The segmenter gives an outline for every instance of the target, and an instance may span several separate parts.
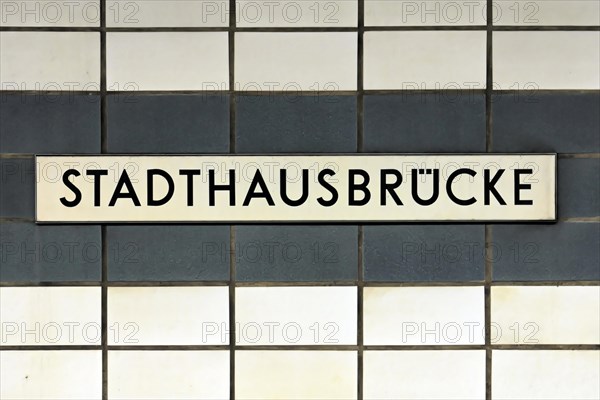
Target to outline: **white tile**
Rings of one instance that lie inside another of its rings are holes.
[[[356,344],[357,336],[357,287],[248,287],[236,289],[236,330],[241,345],[277,345]]]
[[[492,398],[500,400],[520,400],[524,399],[533,400],[597,400],[600,396],[600,351],[544,350],[494,350],[492,356]]]
[[[228,32],[120,32],[107,34],[107,83],[109,91],[127,90],[228,90],[229,75],[228,68]]]
[[[486,33],[482,31],[421,31],[411,32],[403,31],[401,32],[366,32],[364,36],[364,88],[373,90],[398,89],[412,90],[417,89],[481,89],[485,87],[486,77]]]
[[[42,400],[46,399],[77,400],[96,400],[102,397],[102,356],[101,351],[82,350],[78,351],[65,350],[53,351],[38,351],[0,351],[0,398],[8,400]]]
[[[0,0],[0,26],[15,27],[88,27],[100,25],[100,0],[59,1],[51,0],[20,1],[10,0]]]
[[[235,33],[235,70],[236,90],[255,91],[292,91],[355,90],[357,77],[357,34],[349,32],[327,32],[323,33],[307,32],[262,32],[258,33]]]
[[[121,27],[125,28],[142,27],[225,27],[229,25],[229,2],[222,0],[136,0],[135,2],[127,0],[107,0],[106,9],[106,22],[108,27]]]
[[[485,376],[486,364],[486,354],[484,350],[449,350],[445,351],[364,351],[364,398],[376,400],[391,399],[398,400],[402,399],[411,400],[417,399],[440,400],[458,399],[465,400],[469,399],[478,400],[485,398],[486,380]]]
[[[0,32],[0,80],[2,84],[1,90],[80,90],[97,91],[100,87],[100,34],[96,32]]]
[[[216,345],[229,343],[228,328],[228,287],[110,287],[108,291],[108,323],[109,327],[108,338],[109,344],[120,345]]]
[[[0,323],[2,327],[1,345],[99,345],[101,338],[101,291],[99,287],[2,287],[0,291]]]
[[[229,397],[230,380],[229,375],[229,351],[164,351],[110,351],[108,355],[108,399],[125,400],[142,399],[146,400],[181,399],[225,399]]]
[[[357,377],[357,353],[352,351],[296,351],[292,350],[276,351],[241,351],[236,351],[235,381],[236,399],[245,399],[278,400],[284,399],[313,400],[347,400],[356,399]]]
[[[364,344],[369,345],[463,345],[484,343],[484,289],[480,287],[365,287],[363,294],[363,314]]]
[[[503,344],[600,344],[600,286],[564,286],[560,287],[506,286],[498,286],[491,289],[492,322],[494,326],[492,339],[494,343]]]
[[[358,11],[357,0],[318,0],[304,1],[286,0],[275,2],[258,2],[254,0],[241,0],[236,3],[237,27],[283,27],[290,28],[313,27],[356,27]]]
[[[600,89],[600,32],[563,32],[557,31],[535,32],[524,32],[495,32],[493,36],[493,77],[495,89],[531,90],[544,89]]]
[[[500,1],[495,4],[495,14],[494,25],[544,26],[581,25],[595,26],[600,25],[600,3],[596,0],[540,0],[536,1],[526,0],[514,0],[509,1]]]
[[[482,0],[459,2],[447,0],[408,1],[398,0],[365,0],[365,26],[445,26],[468,25],[486,25],[486,2]]]

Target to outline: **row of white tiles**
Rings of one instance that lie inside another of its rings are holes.
[[[236,343],[240,345],[357,345],[357,287],[244,287],[235,289]],[[461,287],[365,287],[363,293],[363,332],[365,345],[481,345],[485,344],[484,288],[476,286]],[[210,287],[108,287],[108,345],[229,345],[229,287]],[[499,286],[491,288],[491,343],[496,344],[600,344],[600,286],[537,287],[529,286]],[[2,345],[100,345],[101,299],[99,287],[2,287],[0,291],[0,321],[2,325]]]
[[[229,13],[230,5],[228,0],[138,0],[134,2],[123,0],[106,0],[106,27],[227,27],[229,23]],[[236,27],[356,27],[358,23],[358,0],[284,0],[272,1],[236,0]],[[486,0],[463,1],[442,0],[364,0],[364,26],[431,26],[486,25]],[[600,4],[594,0],[545,0],[533,2],[528,0],[494,0],[493,5],[493,24],[501,26],[549,26],[579,25],[590,26],[600,25]],[[13,0],[0,0],[1,20],[2,26],[19,27],[94,27],[100,24],[100,11],[99,0],[64,1],[38,0],[17,1]]]
[[[486,355],[484,350],[411,351],[365,351],[363,355],[363,387],[365,399],[407,399],[480,400],[485,398]],[[348,400],[356,398],[357,378],[357,353],[353,351],[264,350],[260,351],[235,351],[235,390],[237,399],[304,399]],[[108,351],[108,398],[113,399],[228,399],[230,383],[229,351]],[[600,352],[591,350],[494,350],[492,354],[492,398],[499,400],[518,399],[539,400],[594,400],[600,398]],[[102,355],[100,351],[9,351],[0,353],[0,397],[7,400],[28,399],[47,399],[80,400],[101,398]]]
[[[234,74],[235,90],[250,91],[328,91],[357,89],[357,32],[243,32],[235,34]],[[364,90],[416,89],[481,89],[486,87],[486,31],[397,31],[393,32],[365,32],[364,37]],[[229,90],[228,32],[108,32],[107,37],[107,87],[109,91],[137,90]],[[493,33],[493,73],[494,89],[600,89],[600,31],[568,31],[514,32]],[[100,34],[96,32],[0,32],[0,79],[3,90],[98,90],[100,83]]]

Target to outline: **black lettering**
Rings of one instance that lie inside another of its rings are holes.
[[[243,206],[248,206],[251,200],[255,198],[265,198],[270,207],[275,205],[275,204],[260,171],[261,170],[257,170],[251,183],[247,194],[243,203]],[[261,190],[258,193],[256,190],[259,185]]]
[[[308,184],[309,178],[309,169],[302,169],[302,193],[299,199],[295,200],[290,199],[287,194],[287,169],[280,169],[280,193],[281,197],[285,204],[290,206],[295,207],[299,206],[305,203],[308,197],[309,193],[309,188]]]
[[[123,170],[121,176],[118,181],[117,186],[113,194],[109,203],[109,207],[113,207],[118,199],[125,198],[132,199],[134,205],[138,207],[141,206],[139,199],[136,194],[131,181],[128,175],[126,170]],[[123,192],[123,186],[125,186],[128,192]]]
[[[230,168],[229,173],[229,184],[217,185],[215,183],[215,170],[209,170],[209,206],[215,206],[215,193],[217,190],[222,191],[229,191],[229,206],[235,206],[235,170]]]
[[[520,180],[520,176],[524,174],[532,174],[534,170],[530,169],[516,169],[514,172],[514,197],[515,205],[533,205],[533,200],[522,200],[520,190],[531,190],[531,184],[523,184]]]
[[[101,186],[100,177],[103,176],[108,175],[108,170],[103,169],[101,170],[88,170],[86,173],[87,176],[94,176],[94,206],[99,208],[101,200]]]
[[[439,169],[434,169],[433,171],[430,169],[422,170],[412,169],[411,185],[412,189],[412,196],[415,202],[420,205],[428,206],[434,203],[437,199],[439,195]],[[419,177],[418,173],[428,175],[433,173],[433,192],[430,198],[426,200],[424,200],[419,196],[418,191],[418,179]]]
[[[200,175],[201,171],[198,169],[183,169],[179,171],[180,175],[186,176],[187,178],[186,183],[187,181],[187,205],[189,206],[193,206],[194,204],[193,197],[194,193],[193,192],[194,188],[193,181],[193,177],[196,176]]]
[[[398,195],[395,191],[401,184],[403,180],[402,174],[398,170],[392,169],[382,169],[381,172],[381,187],[380,189],[381,205],[386,205],[386,191],[390,194],[396,205],[403,205]],[[396,178],[394,183],[387,183],[387,175],[392,175]]]
[[[320,205],[327,207],[333,206],[337,201],[339,197],[337,190],[330,183],[325,180],[325,176],[335,176],[335,171],[329,169],[325,169],[320,171],[318,175],[318,180],[319,184],[329,191],[332,196],[330,200],[324,200],[323,197],[319,197],[317,200]]]
[[[174,183],[172,177],[165,171],[161,169],[151,169],[147,171],[147,179],[148,185],[147,200],[148,206],[160,206],[165,204],[172,198],[174,191]],[[154,176],[160,176],[164,178],[167,183],[168,187],[167,194],[163,198],[158,200],[154,199]]]
[[[367,204],[370,200],[371,194],[368,188],[368,185],[370,181],[370,178],[367,172],[361,169],[349,169],[349,206],[361,206]],[[356,200],[354,195],[357,190],[364,192],[364,196],[362,200]],[[363,177],[363,181],[360,185],[355,182],[355,177],[359,175]]]
[[[78,205],[82,199],[82,195],[80,191],[69,179],[70,176],[79,177],[81,173],[74,169],[69,169],[63,174],[63,178],[62,180],[66,187],[70,189],[75,195],[74,200],[69,201],[64,197],[60,198],[60,202],[65,206],[70,208]]]
[[[476,199],[473,197],[469,198],[471,199],[463,200],[456,197],[452,190],[452,185],[454,181],[459,175],[464,174],[470,175],[472,177],[476,176],[476,172],[470,169],[462,168],[455,171],[450,175],[446,184],[446,190],[449,197],[453,202],[459,205],[463,206],[467,206],[475,203]]]
[[[494,186],[496,185],[499,179],[505,171],[504,169],[499,169],[495,175],[490,181],[490,172],[487,168],[484,171],[484,205],[490,205],[490,193],[493,194],[496,199],[500,205],[506,205],[506,203]]]

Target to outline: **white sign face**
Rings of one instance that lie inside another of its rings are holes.
[[[556,154],[503,155],[499,154],[444,155],[401,155],[351,154],[345,155],[254,155],[66,156],[37,156],[36,220],[43,223],[60,222],[208,222],[315,222],[538,221],[556,220]]]

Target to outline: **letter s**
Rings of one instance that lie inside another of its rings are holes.
[[[67,200],[65,197],[59,198],[62,204],[67,207],[73,207],[77,206],[80,202],[82,198],[81,192],[69,179],[70,176],[74,176],[77,177],[81,175],[77,170],[73,169],[68,169],[63,175],[63,182],[67,188],[69,188],[75,195],[75,199],[71,201]]]

